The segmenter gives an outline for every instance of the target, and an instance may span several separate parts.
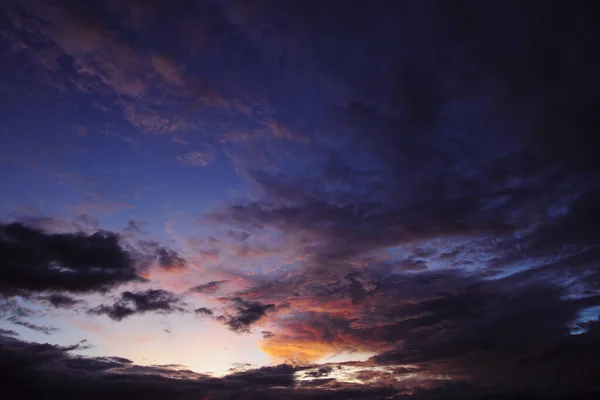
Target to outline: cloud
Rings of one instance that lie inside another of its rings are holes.
[[[276,360],[294,360],[309,362],[324,360],[327,355],[343,352],[363,352],[379,354],[371,359],[377,364],[416,365],[422,367],[421,375],[442,375],[460,379],[469,379],[483,385],[515,385],[544,386],[554,381],[571,388],[594,384],[584,371],[594,366],[594,361],[576,350],[565,350],[572,347],[593,353],[597,351],[595,333],[588,331],[586,339],[569,335],[569,322],[577,319],[580,311],[600,304],[600,296],[588,296],[570,299],[565,296],[568,289],[553,283],[524,279],[516,286],[514,276],[494,280],[482,279],[455,271],[443,271],[382,275],[376,270],[369,276],[355,276],[349,283],[341,282],[322,286],[313,281],[309,284],[297,285],[301,298],[290,295],[285,301],[290,306],[270,315],[267,323],[272,333],[263,338],[262,349]],[[277,297],[278,285],[270,285],[270,289],[261,293],[256,287],[252,295],[266,300]],[[353,301],[338,303],[336,299],[353,295]],[[361,288],[353,292],[349,285],[361,281]],[[586,367],[572,369],[579,363],[575,360],[585,363]],[[281,289],[287,291],[286,284]]]
[[[119,357],[106,357],[86,358],[80,357],[82,358],[72,358],[65,360],[64,364],[67,368],[75,370],[80,370],[92,372],[103,371],[126,367],[134,362],[130,360]]]
[[[210,86],[207,80],[190,74],[170,55],[171,51],[158,46],[136,46],[129,42],[125,32],[132,29],[146,35],[153,32],[155,28],[148,29],[147,23],[160,25],[157,20],[140,18],[141,13],[124,13],[118,11],[128,9],[130,5],[101,4],[96,5],[117,24],[111,24],[97,14],[63,1],[52,4],[44,4],[29,0],[26,4],[12,4],[8,7],[7,20],[13,29],[20,29],[20,34],[11,36],[14,41],[22,44],[20,51],[15,50],[26,59],[41,79],[41,87],[49,86],[64,93],[75,93],[85,96],[102,92],[103,96],[92,102],[97,109],[112,117],[117,115],[142,132],[154,135],[174,135],[200,129],[193,110],[199,106],[211,108],[226,102],[216,89]],[[30,45],[35,36],[46,46],[43,52],[30,52]],[[198,20],[190,14],[191,25],[198,25]],[[181,35],[181,27],[177,26],[172,34]],[[185,37],[186,47],[195,37]],[[162,9],[159,4],[147,7],[156,10]]]
[[[39,296],[35,299],[46,301],[51,305],[56,308],[71,308],[77,304],[81,302],[81,301],[66,295],[57,293],[55,293],[45,296]]]
[[[201,294],[214,294],[214,293],[219,291],[224,284],[228,282],[229,281],[223,280],[219,280],[221,281],[210,281],[206,283],[195,286],[188,291]]]
[[[5,329],[0,329],[0,335],[13,336],[19,336],[18,333],[13,330]]]
[[[266,339],[274,336],[274,334],[270,331],[262,331],[261,333],[264,339]]]
[[[145,263],[152,264],[149,266],[155,266],[165,271],[175,271],[180,270],[186,267],[186,261],[178,252],[155,241],[149,240],[140,240],[138,243],[142,250],[140,257],[146,257]]]
[[[121,293],[119,300],[111,305],[101,305],[88,311],[91,315],[106,315],[113,320],[118,321],[136,314],[142,314],[150,312],[169,313],[186,311],[181,306],[181,299],[173,293],[159,289],[149,289],[142,292],[132,292],[128,291]]]
[[[217,317],[217,320],[222,321],[230,330],[237,332],[248,332],[253,324],[254,324],[261,320],[267,313],[269,311],[275,308],[274,304],[265,304],[258,302],[244,300],[238,297],[233,297],[235,298],[223,299],[233,306],[232,314],[227,312],[223,315]]]
[[[91,232],[76,231],[72,232],[51,233],[19,223],[0,224],[0,253],[2,257],[0,264],[0,290],[6,295],[29,295],[33,293],[52,292],[38,296],[38,299],[46,301],[54,307],[72,307],[79,301],[68,294],[80,294],[96,292],[105,292],[126,283],[145,281],[141,275],[151,268],[157,268],[168,271],[176,271],[185,268],[186,260],[176,251],[155,241],[148,240],[136,241],[132,244],[127,242],[118,234],[107,231],[95,230]]]
[[[194,311],[196,315],[205,316],[211,316],[215,313],[213,311],[205,307],[201,307],[194,310]]]
[[[22,319],[15,316],[11,316],[7,320],[16,325],[22,326],[31,330],[48,335],[50,335],[58,331],[58,328],[44,326],[38,325]]]
[[[119,243],[119,238],[115,233],[99,231],[92,234],[80,233],[49,234],[19,223],[0,224],[0,253],[2,257],[0,264],[0,277],[3,292],[58,291],[78,293],[105,291],[120,284],[141,280],[136,271],[136,262]]]
[[[585,1],[569,7],[559,4],[507,2],[500,7],[473,1],[435,7],[425,2],[280,3],[276,1],[199,3],[185,12],[187,24],[162,22],[181,20],[182,8],[153,1],[149,5],[128,1],[118,7],[95,4],[96,13],[64,2],[20,8],[6,20],[30,37],[13,42],[22,52],[14,60],[31,60],[38,68],[14,68],[28,73],[24,81],[50,81],[64,93],[67,87],[83,97],[107,97],[100,107],[129,121],[136,128],[151,134],[199,133],[185,140],[218,144],[248,184],[250,195],[223,203],[206,218],[213,259],[232,253],[231,276],[244,277],[222,298],[223,310],[197,308],[197,315],[211,315],[236,332],[246,332],[258,324],[266,328],[262,348],[275,359],[313,362],[344,351],[375,354],[369,362],[379,366],[404,368],[433,381],[442,376],[483,385],[586,387],[597,385],[588,372],[597,370],[597,323],[576,322],[581,312],[597,305],[600,292],[598,211],[599,189],[597,83],[598,8]],[[87,292],[101,291],[139,279],[134,261],[113,262],[110,275],[66,264],[86,242],[108,242],[99,259],[120,253],[117,239],[103,233],[88,235],[34,235],[28,228],[3,226],[2,247],[18,254],[18,264],[0,269],[2,290]],[[118,319],[143,311],[168,311],[177,301],[152,303],[132,295],[95,310]],[[184,264],[176,254],[150,244],[145,266],[156,263],[169,270],[179,270]],[[83,243],[60,253],[61,270],[45,241],[70,243],[73,236]],[[208,164],[204,150],[181,155],[179,161],[195,165]],[[18,228],[35,236],[26,247],[4,233]],[[197,26],[203,40],[179,40],[183,26]],[[417,393],[417,398],[470,390],[443,386],[439,392]],[[194,289],[209,294],[221,287],[215,280]],[[568,333],[573,323],[588,330],[577,337]],[[353,374],[368,382],[373,371]],[[290,382],[286,370],[274,384]],[[67,77],[47,76],[54,67]],[[37,53],[46,45],[58,54]],[[176,47],[166,52],[165,41]]]
[[[212,163],[214,159],[214,154],[209,152],[194,151],[178,157],[178,161],[184,164],[195,166],[200,166],[205,167]]]
[[[237,381],[242,382],[248,385],[256,386],[260,386],[264,385],[269,386],[292,386],[294,383],[294,372],[298,369],[290,365],[282,364],[283,365],[265,367],[234,373],[227,376],[225,380]]]
[[[251,43],[260,42],[264,60],[276,53],[278,43],[294,45],[307,70],[314,65],[332,97],[322,101],[310,93],[325,93],[305,75],[294,92],[294,100],[275,102],[283,111],[271,128],[281,134],[304,134],[307,140],[281,144],[266,140],[235,153],[235,161],[254,189],[251,194],[218,207],[205,221],[231,233],[217,238],[216,250],[235,248],[258,255],[262,245],[248,238],[262,237],[276,243],[282,259],[295,260],[281,266],[281,275],[259,271],[243,279],[247,287],[227,297],[274,306],[258,320],[274,335],[265,337],[261,347],[278,360],[299,359],[311,362],[345,351],[376,353],[373,363],[416,363],[432,372],[480,383],[541,386],[553,381],[572,387],[593,384],[574,360],[584,355],[553,358],[550,353],[583,339],[569,336],[567,327],[583,308],[595,306],[599,295],[597,202],[600,165],[596,157],[598,118],[593,111],[597,81],[594,70],[564,57],[565,53],[595,63],[599,56],[591,42],[581,43],[581,37],[596,37],[600,33],[593,21],[599,10],[586,5],[563,14],[560,7],[539,7],[511,2],[500,10],[469,1],[456,8],[392,5],[352,7],[324,6],[331,12],[322,18],[323,9],[306,4],[284,7],[276,13],[266,4],[257,12],[234,2],[221,8],[228,21],[243,31]],[[528,374],[522,356],[547,353],[547,368]],[[274,266],[267,256],[256,256],[251,264]],[[290,65],[295,55],[279,52],[281,65]],[[547,20],[571,31],[564,34],[547,26]],[[510,33],[500,28],[508,24],[523,27]],[[244,272],[248,263],[239,262],[238,270]],[[518,46],[513,37],[527,38]],[[562,379],[558,371],[570,370]],[[324,43],[317,50],[311,43]]]
[[[78,346],[64,346],[26,342],[3,335],[0,339],[0,385],[14,396],[33,398],[44,396],[54,398],[74,399],[84,396],[92,400],[104,398],[109,395],[114,399],[129,399],[133,396],[142,396],[149,399],[180,398],[201,398],[224,399],[241,396],[246,399],[275,399],[279,398],[308,399],[328,398],[378,399],[395,394],[398,390],[378,387],[365,387],[361,388],[341,386],[334,391],[315,387],[302,388],[302,382],[295,382],[295,373],[301,368],[288,365],[273,366],[233,373],[222,378],[216,378],[192,372],[182,366],[174,365],[141,366],[119,357],[86,357],[77,355]]]

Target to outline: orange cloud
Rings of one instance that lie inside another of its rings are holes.
[[[350,327],[352,319],[346,318],[334,318],[331,314],[317,313],[309,313],[300,315],[294,315],[284,320],[274,321],[276,326],[274,330],[274,334],[267,337],[260,344],[261,350],[267,354],[276,362],[294,361],[304,363],[314,363],[328,356],[343,352],[359,352],[363,353],[384,351],[388,349],[389,345],[378,339],[376,331],[366,332],[355,330]]]
[[[347,298],[335,299],[325,302],[321,302],[317,299],[300,298],[302,299],[296,299],[289,301],[290,305],[294,310],[298,310],[321,313],[343,317],[350,318],[356,315],[356,310],[351,300]]]
[[[265,339],[261,344],[261,350],[268,354],[274,361],[279,362],[294,360],[301,362],[316,362],[326,356],[340,351],[336,346],[330,344],[317,342],[302,342],[304,341],[293,342],[286,338],[278,337],[274,337],[271,339]]]

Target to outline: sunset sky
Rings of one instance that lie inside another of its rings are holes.
[[[0,390],[15,390],[24,399],[108,398],[209,399],[428,398],[451,393],[487,394],[535,391],[541,394],[599,390],[600,352],[600,81],[600,9],[594,1],[308,0],[0,0],[0,371]]]

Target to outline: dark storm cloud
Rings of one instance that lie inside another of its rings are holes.
[[[138,292],[132,292],[128,291],[121,293],[119,300],[111,305],[101,305],[88,311],[88,313],[96,315],[106,315],[113,320],[118,321],[133,315],[151,312],[165,313],[181,312],[186,311],[181,307],[182,303],[180,297],[173,293],[164,290],[156,289],[147,289],[149,290]]]
[[[0,225],[0,284],[3,292],[10,294],[11,292],[60,291],[78,293],[104,291],[123,283],[143,280],[136,274],[136,262],[119,243],[119,238],[116,234],[108,232],[97,232],[89,235],[84,233],[50,234],[18,223]]]

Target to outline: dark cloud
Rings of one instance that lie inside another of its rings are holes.
[[[0,328],[0,335],[13,336],[18,336],[18,333],[13,330],[8,329],[4,329]]]
[[[419,366],[421,376],[443,374],[459,379],[471,379],[483,385],[546,386],[552,383],[571,388],[596,386],[587,371],[596,368],[594,357],[584,355],[598,352],[594,322],[584,324],[588,331],[581,335],[570,335],[569,328],[583,310],[600,305],[600,296],[567,297],[568,289],[553,282],[523,279],[517,285],[513,276],[495,280],[477,278],[457,271],[438,271],[390,276],[376,274],[354,278],[354,282],[362,282],[362,295],[343,300],[352,291],[344,281],[329,285],[325,291],[317,284],[299,286],[303,298],[289,298],[290,309],[280,317],[274,315],[269,319],[274,334],[266,337],[262,348],[272,356],[287,359],[316,360],[328,354],[344,351],[363,351],[380,352],[371,360],[380,365],[389,364]],[[266,300],[276,287],[271,285],[271,291],[263,293],[261,297]]]
[[[327,376],[334,370],[331,366],[326,366],[324,367],[319,368],[315,371],[312,371],[307,374],[312,377],[317,377],[319,378]]]
[[[157,251],[158,261],[158,265],[162,268],[166,270],[180,269],[185,267],[186,263],[184,258],[179,255],[176,251],[164,247],[160,247]]]
[[[193,292],[201,294],[212,294],[220,290],[223,285],[229,281],[223,280],[219,280],[221,281],[212,281],[202,284],[195,286],[189,290],[191,291],[189,292]]]
[[[253,399],[276,399],[280,398],[301,399],[380,399],[398,392],[388,388],[340,388],[336,391],[301,386],[303,382],[295,382],[293,374],[301,368],[288,365],[273,366],[233,373],[220,379],[195,373],[177,365],[140,366],[120,357],[85,357],[76,355],[77,346],[64,347],[47,344],[30,343],[3,336],[0,340],[0,384],[3,390],[15,397],[25,399],[46,397],[50,398],[73,399],[84,397],[91,399],[101,399],[109,396],[114,399],[129,399],[135,396],[149,399],[180,398],[199,398],[226,399],[238,398]]]
[[[261,320],[267,313],[269,311],[275,308],[275,304],[265,304],[258,302],[244,300],[238,297],[227,299],[225,300],[232,304],[233,308],[232,313],[227,313],[216,318],[222,322],[232,330],[236,332],[248,332],[253,324],[254,324]]]
[[[471,380],[476,383],[578,388],[597,385],[589,372],[597,370],[597,322],[578,322],[587,332],[574,336],[568,328],[584,309],[597,305],[600,292],[598,210],[600,172],[598,46],[600,9],[596,2],[476,1],[443,4],[403,1],[296,2],[236,1],[198,2],[184,10],[180,4],[124,2],[118,7],[93,2],[83,7],[60,1],[44,7],[40,2],[13,6],[2,21],[21,35],[8,35],[20,57],[1,57],[12,72],[8,80],[20,93],[28,81],[50,82],[59,93],[77,92],[74,104],[92,102],[87,93],[107,97],[97,109],[109,109],[99,120],[124,120],[144,133],[180,134],[201,130],[199,137],[227,153],[255,191],[252,196],[223,205],[208,216],[225,238],[213,240],[212,254],[231,253],[284,270],[281,275],[243,274],[247,288],[223,296],[223,314],[215,317],[234,331],[246,332],[255,324],[269,324],[262,348],[275,358],[315,361],[333,353],[358,350],[378,353],[370,362],[379,365],[413,364],[421,376]],[[0,290],[8,291],[94,292],[139,279],[133,259],[110,233],[52,235],[13,223],[1,227]],[[146,311],[170,312],[178,300],[168,295],[125,292],[115,305],[103,305],[92,311],[118,319]],[[186,263],[176,252],[154,242],[145,242],[145,264],[178,271]],[[473,389],[458,385],[415,394],[422,398],[469,393]],[[59,54],[56,75],[37,51],[46,47]],[[271,370],[278,376],[264,385],[290,385],[289,370]],[[220,280],[191,289],[203,294],[219,290]],[[265,371],[238,377],[240,381],[261,380]],[[268,249],[253,241],[257,236],[277,244]],[[214,311],[199,307],[196,314],[212,315]],[[164,382],[155,382],[157,397]]]
[[[151,268],[160,268],[165,270],[182,269],[185,265],[185,260],[174,251],[154,241],[145,242],[141,250],[127,243],[117,234],[105,231],[62,233],[52,233],[18,223],[0,225],[0,292],[4,297],[19,296],[28,301],[34,300],[43,302],[55,308],[72,308],[83,301],[72,296],[96,292],[104,293],[125,283],[146,281],[141,274]],[[156,297],[147,291],[151,304],[145,304],[143,299],[130,292],[113,306],[101,306],[98,310],[102,310],[115,318],[121,318],[135,313],[148,311],[153,306],[157,311],[166,305],[160,301],[175,301],[162,293],[155,293]],[[18,313],[12,316],[18,320],[21,325],[46,333],[51,333],[51,328],[40,327],[32,323],[22,320]],[[17,303],[7,302],[4,307],[19,307]],[[149,258],[157,263],[148,263]]]
[[[38,398],[42,397],[72,399],[84,396],[91,398],[102,398],[109,395],[114,398],[125,399],[134,394],[156,399],[180,395],[181,391],[174,387],[168,379],[156,374],[151,377],[155,379],[144,379],[144,375],[108,374],[104,371],[125,368],[131,364],[127,360],[116,358],[85,358],[72,355],[68,352],[77,351],[77,346],[65,347],[3,339],[0,345],[0,364],[1,368],[0,381],[4,390],[19,398]],[[189,383],[190,387],[194,387],[193,383]]]
[[[283,7],[272,20],[270,5],[264,6],[257,21],[226,13],[230,21],[250,37],[284,37],[310,55],[306,64],[318,65],[334,93],[328,107],[308,105],[312,95],[299,89],[278,122],[306,139],[293,146],[265,147],[242,154],[244,171],[259,188],[259,195],[233,202],[213,212],[208,220],[230,226],[239,234],[226,237],[241,250],[252,253],[248,238],[260,235],[283,241],[281,256],[296,260],[284,277],[249,278],[249,288],[233,295],[242,300],[276,305],[264,321],[273,335],[265,338],[263,347],[272,357],[315,359],[347,349],[380,352],[373,362],[422,363],[432,371],[475,380],[480,383],[543,386],[550,382],[571,387],[594,384],[584,370],[596,368],[582,353],[546,359],[546,366],[524,363],[529,354],[552,353],[592,335],[570,336],[568,326],[584,308],[598,305],[599,286],[597,211],[600,165],[594,154],[599,150],[597,96],[600,83],[592,67],[600,60],[597,45],[599,7],[583,1],[565,13],[563,4],[505,2],[501,5],[467,1],[456,6],[432,7],[428,3],[392,2],[353,8],[326,4],[327,20],[310,4]],[[577,359],[587,366],[578,369]]]
[[[148,260],[149,263],[155,263],[157,267],[167,271],[174,271],[182,269],[186,267],[186,261],[178,252],[163,245],[155,241],[141,241],[140,245],[144,251],[143,254],[153,257],[153,260]]]
[[[47,302],[51,305],[56,308],[71,308],[77,304],[81,302],[81,301],[66,295],[57,293],[55,293],[45,296],[38,296],[36,299],[42,300]]]
[[[201,307],[196,309],[193,311],[197,314],[195,315],[207,316],[211,316],[215,313],[213,311],[205,307]]]
[[[290,365],[283,364],[277,366],[269,367],[265,367],[234,373],[227,376],[226,379],[229,380],[242,382],[248,385],[256,386],[291,386],[295,383],[294,373],[298,369]]]
[[[269,331],[262,331],[261,333],[264,339],[266,339],[274,336],[273,332]]]
[[[109,370],[113,369],[126,367],[134,362],[130,360],[118,357],[106,357],[86,358],[80,357],[82,358],[69,358],[64,361],[65,367],[75,370],[80,370],[92,372]]]
[[[27,321],[15,316],[11,316],[7,320],[16,325],[22,326],[31,330],[48,335],[50,335],[58,331],[58,329],[54,327],[49,327],[35,324],[31,322]]]
[[[180,297],[173,293],[164,290],[156,289],[150,289],[140,292],[132,292],[128,291],[121,293],[119,300],[111,305],[101,305],[88,311],[88,313],[95,315],[106,315],[113,320],[118,321],[133,315],[150,312],[169,313],[186,311],[181,307],[182,303]]]
[[[58,234],[51,234],[17,223],[0,225],[0,286],[5,293],[25,291],[60,291],[78,293],[104,291],[123,283],[143,280],[137,274],[135,261],[121,246],[117,235],[109,232]]]
[[[598,34],[590,16],[598,14],[596,6],[586,14],[583,3],[564,17],[559,6],[538,8],[511,2],[503,6],[502,15],[472,1],[450,10],[413,5],[400,11],[389,5],[389,19],[381,22],[373,5],[362,17],[347,8],[332,14],[338,31],[332,32],[313,22],[320,17],[308,6],[291,7],[282,13],[285,20],[297,11],[313,23],[294,38],[314,40],[328,38],[323,51],[313,55],[335,73],[340,73],[341,85],[351,93],[346,106],[337,109],[338,116],[319,126],[309,146],[290,149],[291,155],[263,154],[277,169],[248,164],[248,172],[267,195],[257,201],[241,202],[213,215],[217,220],[233,222],[243,229],[282,232],[305,242],[304,252],[319,264],[346,261],[373,251],[442,238],[462,238],[468,242],[494,237],[482,250],[488,255],[502,255],[519,247],[514,238],[526,231],[536,236],[550,234],[560,209],[566,210],[565,219],[575,215],[569,210],[596,185],[597,163],[587,154],[598,145],[591,134],[598,121],[591,111],[596,84],[593,70],[558,55],[569,54],[593,62],[599,55],[591,41],[580,42],[577,33]],[[379,48],[361,47],[367,59],[382,59],[381,67],[366,65],[344,49],[350,40],[341,33],[347,29],[377,41]],[[520,48],[508,33],[499,33],[508,20],[520,26],[525,39]],[[410,56],[399,51],[400,46],[385,37],[418,37],[420,45],[405,44],[413,49]],[[481,255],[465,248],[463,262],[482,263]],[[545,21],[553,21],[571,31],[564,35],[548,28]],[[561,152],[554,146],[562,140],[569,143],[569,151]],[[545,74],[536,73],[542,65],[553,65]],[[305,160],[312,160],[311,169],[300,168]],[[266,16],[262,22],[277,31]],[[563,233],[567,243],[577,239]],[[500,60],[489,51],[497,49]],[[575,48],[566,43],[582,43]],[[575,136],[565,133],[575,129]]]

